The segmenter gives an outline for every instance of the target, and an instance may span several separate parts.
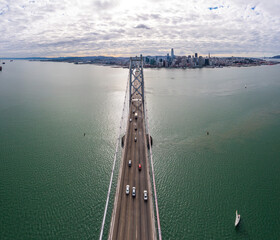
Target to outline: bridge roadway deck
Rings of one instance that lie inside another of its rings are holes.
[[[152,192],[149,171],[148,153],[147,146],[147,141],[145,132],[144,115],[143,105],[135,106],[140,103],[132,103],[129,112],[129,117],[133,121],[128,123],[127,131],[125,141],[124,151],[121,163],[121,167],[118,182],[117,192],[116,192],[114,209],[111,222],[111,226],[109,235],[109,239],[116,239],[120,240],[124,239],[131,240],[135,239],[142,240],[152,240],[156,239]],[[148,200],[144,201],[143,191],[148,190]],[[136,197],[132,197],[132,187],[136,187]],[[136,121],[133,115],[133,108],[138,113],[138,117]],[[130,185],[130,191],[129,195],[126,195],[126,185]],[[128,167],[128,160],[132,160],[132,166]],[[139,171],[138,166],[140,162],[143,170]],[[136,143],[134,140],[135,136],[137,139]],[[137,130],[134,129],[136,125]]]

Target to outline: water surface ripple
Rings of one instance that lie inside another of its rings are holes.
[[[279,205],[280,197],[280,109],[280,66],[263,66],[261,67],[186,70],[176,69],[144,69],[151,133],[154,140],[154,160],[163,239],[280,239]],[[55,63],[16,61],[6,63],[0,76],[0,239],[98,239],[103,215],[124,96],[128,70],[124,69],[90,65],[76,65],[64,63]],[[234,229],[235,209],[240,211],[241,217],[240,227]],[[108,231],[109,213],[105,230]]]

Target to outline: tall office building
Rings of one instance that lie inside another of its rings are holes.
[[[171,50],[171,58],[174,59],[175,57],[173,47]]]
[[[199,57],[198,56],[197,52],[196,54],[195,52],[195,58]]]
[[[199,67],[203,67],[205,65],[205,61],[203,57],[201,56],[199,56],[199,60],[198,61]]]

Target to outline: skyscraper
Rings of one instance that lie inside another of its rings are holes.
[[[171,50],[171,58],[174,59],[175,57],[173,47]]]
[[[196,54],[195,52],[195,58],[199,57],[198,56],[197,52]]]
[[[201,56],[199,56],[199,59],[198,64],[199,62],[199,67],[203,67],[205,65],[205,61],[203,57]]]

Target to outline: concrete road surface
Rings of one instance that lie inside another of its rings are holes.
[[[133,101],[130,106],[130,112],[129,117],[133,120],[128,122],[128,128],[126,133],[124,151],[120,171],[121,175],[118,180],[117,194],[115,197],[115,204],[112,218],[111,227],[109,235],[109,239],[120,240],[124,239],[131,240],[135,239],[142,240],[149,240],[156,239],[155,224],[154,220],[153,205],[149,169],[149,165],[147,153],[147,143],[144,124],[143,103]],[[144,202],[144,190],[148,190],[148,200]],[[132,187],[136,187],[136,196],[132,197]],[[128,195],[126,193],[126,185],[130,185],[130,191]],[[133,111],[137,112],[138,116],[137,121],[134,116]],[[132,165],[130,168],[127,161],[132,160]],[[137,169],[140,163],[142,166],[142,170]],[[135,136],[137,140],[135,143]]]

